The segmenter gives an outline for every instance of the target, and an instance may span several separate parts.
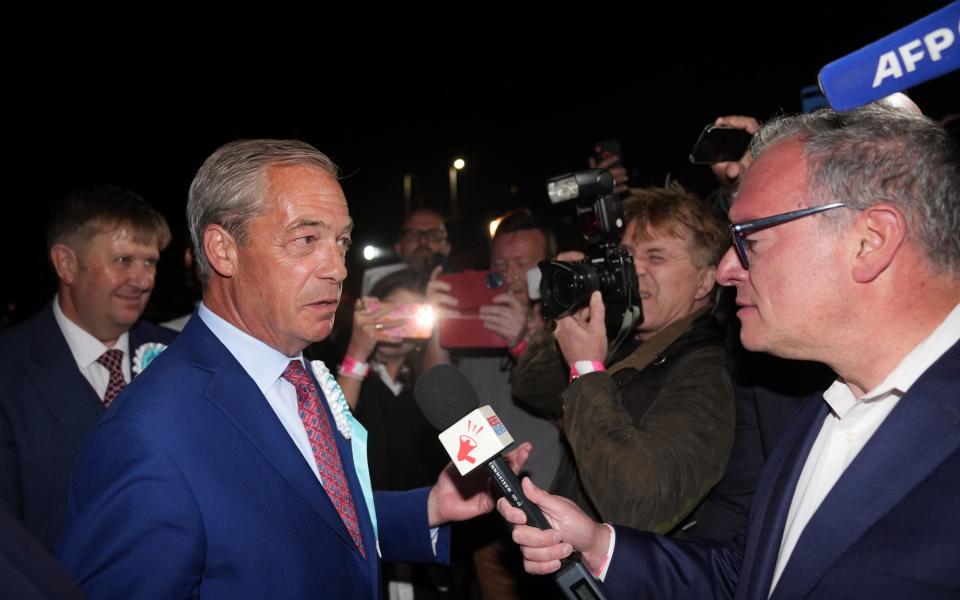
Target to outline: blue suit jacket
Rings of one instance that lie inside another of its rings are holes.
[[[324,490],[253,380],[200,319],[192,319],[174,344],[125,390],[90,436],[78,460],[72,481],[69,524],[57,553],[63,564],[91,598],[179,598],[200,595],[206,598],[380,598],[379,564],[371,521],[357,479],[348,441],[335,434],[358,514],[367,557],[361,555]],[[375,494],[381,548],[384,560],[437,561],[430,546],[425,489],[408,492]],[[437,552],[441,560],[448,556],[449,532],[442,528]]]
[[[861,598],[877,599],[960,598],[960,513],[955,509],[960,496],[960,344],[954,346],[918,379],[840,478],[806,526],[770,600],[794,598]],[[684,543],[618,527],[616,548],[605,583],[614,598],[730,598],[767,600],[789,508],[804,464],[829,408],[820,395],[808,399],[789,426],[768,462],[754,498],[747,529],[725,543]]]
[[[51,304],[27,321],[0,333],[0,500],[52,551],[64,526],[70,473],[80,447],[104,410],[100,399],[78,368],[65,339],[55,320]],[[140,320],[130,331],[129,344],[131,353],[140,345],[149,342],[171,343],[177,332]]]

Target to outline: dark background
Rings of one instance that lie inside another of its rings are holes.
[[[189,182],[204,158],[227,140],[251,137],[303,138],[331,156],[342,167],[344,188],[356,223],[355,244],[391,245],[404,213],[403,175],[413,176],[413,203],[449,213],[448,167],[457,155],[468,161],[459,183],[459,218],[450,225],[462,266],[479,266],[485,259],[484,229],[488,220],[512,207],[531,206],[560,231],[562,241],[577,243],[572,206],[550,207],[543,187],[546,177],[583,168],[594,141],[611,138],[620,140],[633,185],[662,184],[667,174],[703,195],[714,185],[707,167],[689,165],[685,159],[702,126],[722,114],[749,114],[764,120],[777,113],[800,111],[800,87],[814,83],[820,67],[932,12],[943,2],[890,3],[797,4],[786,7],[727,5],[711,13],[688,3],[657,9],[657,19],[631,19],[611,9],[598,22],[623,26],[616,34],[583,19],[574,11],[544,23],[481,25],[474,34],[460,33],[475,17],[461,14],[454,25],[417,30],[398,20],[390,37],[368,29],[333,40],[328,33],[339,21],[303,17],[318,29],[308,34],[263,26],[263,30],[222,27],[215,39],[188,25],[146,37],[147,24],[113,29],[97,28],[59,39],[55,51],[36,38],[5,53],[2,147],[2,218],[0,222],[0,322],[21,320],[40,308],[55,290],[46,262],[43,237],[47,203],[68,190],[86,184],[111,182],[139,191],[168,218],[176,239],[161,261],[161,272],[148,315],[160,321],[185,312],[177,289],[182,278],[180,255],[186,226],[183,214]],[[935,118],[960,110],[960,77],[955,73],[910,91],[923,110]],[[351,273],[360,274],[360,251],[352,252]]]

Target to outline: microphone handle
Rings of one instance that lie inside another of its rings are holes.
[[[527,518],[527,524],[542,530],[551,529],[545,517],[537,506],[529,501],[522,492],[520,482],[518,478],[509,467],[503,457],[498,454],[495,458],[487,462],[484,466],[491,478],[498,486],[511,504],[524,512]]]
[[[561,562],[561,569],[552,577],[567,600],[608,600],[601,583],[592,576],[582,564],[579,552],[575,552]],[[506,463],[503,457],[499,455],[485,463],[484,467],[491,478],[496,483],[510,503],[524,512],[527,518],[527,524],[543,530],[550,529],[550,526],[540,509],[526,498],[521,489],[520,481]]]

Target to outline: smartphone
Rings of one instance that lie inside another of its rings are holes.
[[[506,348],[507,340],[485,327],[478,314],[480,306],[493,304],[493,298],[507,291],[504,277],[496,271],[476,271],[468,270],[459,273],[441,274],[437,279],[449,283],[451,287],[450,295],[458,300],[457,310],[460,316],[439,319],[439,344],[445,348]]]
[[[390,311],[380,319],[386,327],[384,331],[393,336],[404,339],[429,339],[433,333],[435,322],[434,308],[429,304],[421,303],[400,303],[402,304],[368,302],[365,307],[369,310],[374,310],[391,307]]]
[[[701,133],[689,156],[690,162],[694,164],[711,164],[728,161],[737,161],[744,155],[748,148],[753,135],[744,130],[735,128],[708,124]]]
[[[593,150],[593,157],[597,164],[612,157],[616,157],[616,161],[607,166],[606,168],[622,166],[622,152],[620,143],[616,140],[605,140],[595,143]]]

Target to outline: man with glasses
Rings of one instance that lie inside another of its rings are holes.
[[[428,274],[435,266],[443,261],[450,255],[451,249],[445,225],[441,216],[433,210],[427,209],[418,209],[409,215],[404,223],[395,246],[395,251],[399,257],[413,268]]]
[[[587,564],[604,579],[613,597],[862,598],[942,598],[960,596],[960,518],[951,508],[960,495],[960,247],[960,151],[944,131],[928,118],[875,104],[842,114],[830,111],[780,118],[762,128],[753,142],[753,159],[730,213],[733,245],[719,264],[718,282],[736,288],[744,346],[794,359],[823,361],[840,376],[829,389],[808,399],[780,439],[757,488],[747,528],[724,543],[686,544],[625,528],[593,523],[564,499],[552,496],[525,482],[528,498],[540,505],[558,531],[544,533],[525,526],[514,530],[514,539],[523,545],[529,572],[546,573],[558,569],[558,559],[576,549],[582,551]],[[500,511],[514,523],[523,523],[523,514],[501,504]]]

